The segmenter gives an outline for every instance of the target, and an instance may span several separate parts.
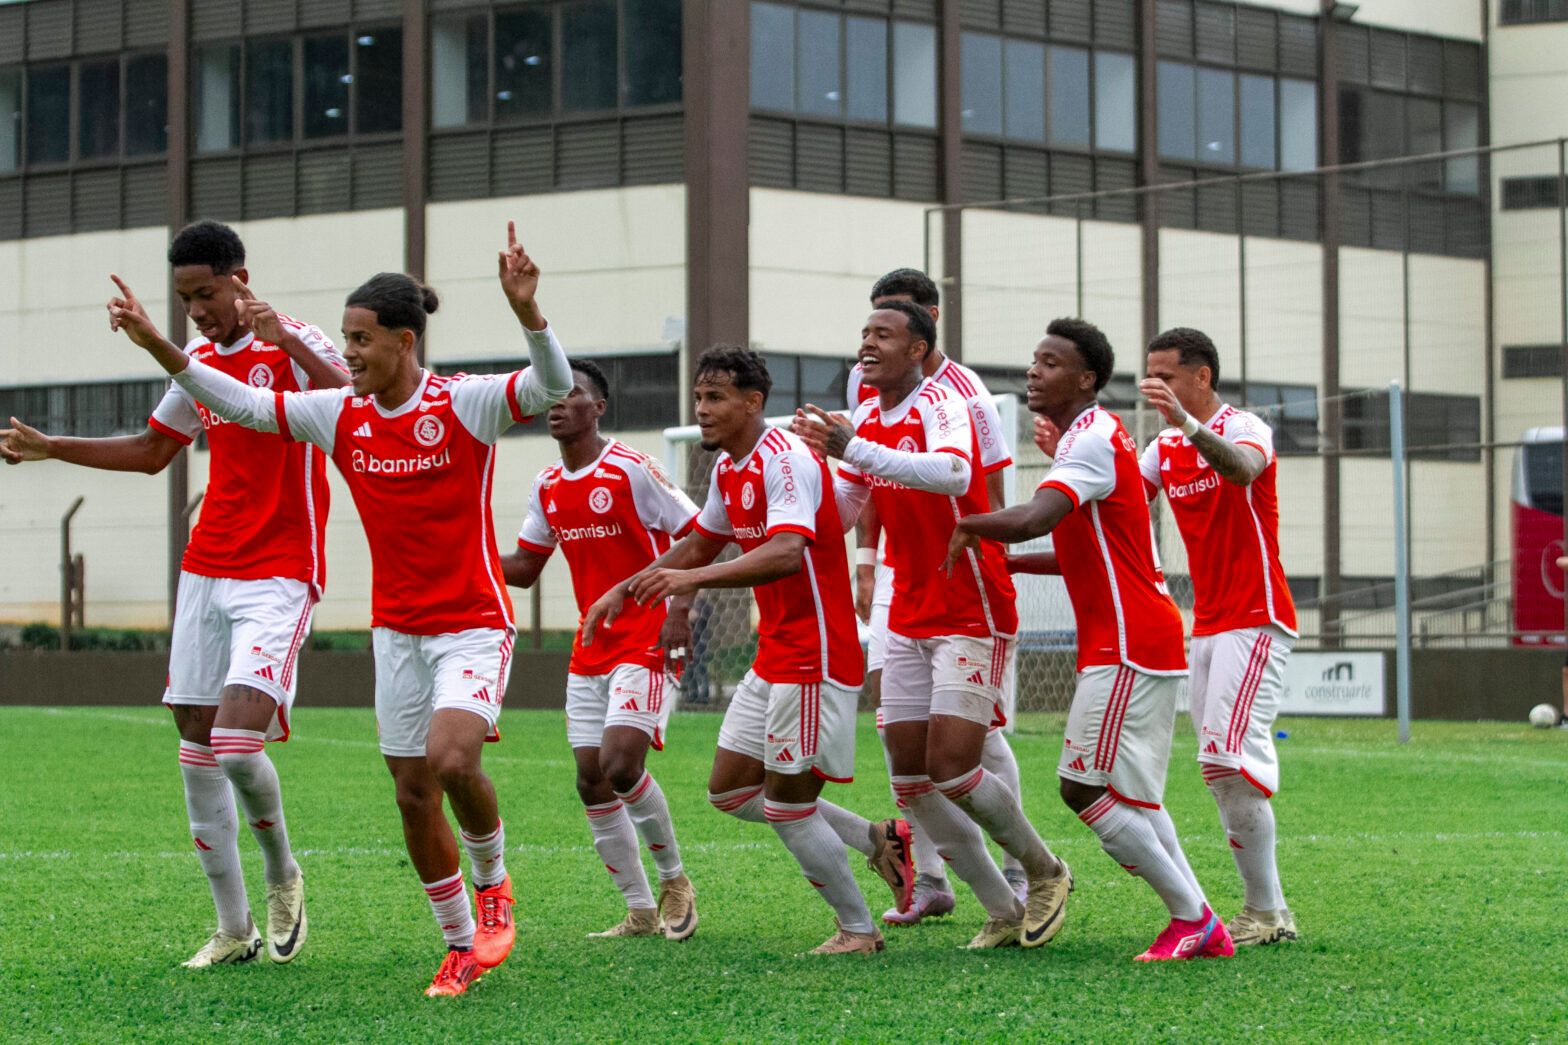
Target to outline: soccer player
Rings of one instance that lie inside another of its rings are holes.
[[[934,344],[922,363],[923,375],[953,390],[967,401],[980,447],[979,459],[991,510],[1006,506],[1002,471],[1013,463],[1000,417],[987,387],[977,373],[946,357]],[[867,650],[868,688],[879,697],[894,573],[881,555],[881,525],[874,505],[868,502],[857,525],[856,610],[869,627],[870,637]],[[917,925],[923,918],[944,916],[954,909],[955,899],[938,852],[918,823],[918,816],[910,816],[912,847],[917,873],[913,898],[908,910],[889,909],[882,917],[886,923],[898,925]],[[922,271],[903,267],[885,274],[872,286],[871,303],[875,309],[890,301],[908,301],[927,311],[935,323],[940,317],[938,286]],[[1017,761],[1002,729],[1014,706],[1015,678],[1009,674],[998,721],[988,729],[980,763],[1021,797],[1021,779]],[[858,360],[847,376],[846,401],[852,409],[879,393],[862,379],[862,368]],[[1021,864],[1004,851],[1003,874],[1022,902],[1028,885]],[[877,720],[880,737],[885,725],[880,711]]]
[[[302,875],[290,847],[277,772],[263,742],[287,740],[297,664],[325,578],[323,538],[329,503],[324,459],[317,449],[226,423],[173,384],[139,435],[103,438],[50,437],[15,419],[0,435],[0,454],[8,463],[52,459],[105,470],[158,473],[205,429],[211,454],[209,479],[199,518],[182,558],[164,703],[170,707],[180,738],[178,757],[194,849],[211,886],[218,927],[185,967],[249,962],[263,947],[251,915],[239,854],[236,797],[263,855],[268,911],[267,954],[276,963],[296,958],[307,937]],[[183,353],[253,386],[281,392],[346,385],[346,366],[330,340],[317,328],[274,313],[261,330],[242,315],[241,304],[252,300],[244,247],[233,228],[206,220],[177,232],[168,252],[176,294],[198,331]]]
[[[1218,353],[1209,336],[1192,328],[1174,328],[1149,342],[1142,393],[1169,425],[1144,451],[1140,466],[1150,500],[1164,492],[1187,551],[1195,598],[1189,694],[1202,774],[1217,805],[1245,891],[1243,910],[1227,924],[1235,945],[1269,944],[1297,938],[1296,925],[1283,896],[1275,856],[1276,827],[1271,801],[1279,786],[1279,766],[1272,733],[1283,692],[1285,662],[1297,633],[1295,609],[1279,554],[1277,472],[1271,429],[1259,418],[1222,402],[1214,389],[1220,373]]]
[[[348,296],[342,323],[352,387],[327,391],[277,393],[250,386],[181,353],[163,338],[129,290],[110,304],[111,323],[144,349],[195,399],[224,419],[318,446],[331,457],[349,486],[369,542],[373,570],[372,617],[379,744],[393,778],[411,863],[420,876],[448,949],[427,994],[460,995],[480,974],[504,961],[514,941],[512,885],[504,867],[504,834],[493,786],[481,767],[482,743],[500,739],[496,726],[507,681],[515,628],[491,525],[490,498],[496,442],[511,425],[565,397],[571,381],[564,353],[535,301],[540,269],[518,244],[511,224],[498,265],[502,290],[525,332],[532,367],[498,376],[434,376],[419,365],[416,348],[438,300],[434,292],[405,274],[380,273]],[[470,862],[480,916],[477,929],[459,865],[458,847],[442,809],[443,796],[452,806]],[[262,302],[248,302],[244,310],[258,327],[271,310]]]
[[[1098,406],[1097,395],[1112,376],[1115,356],[1100,329],[1080,319],[1056,319],[1038,345],[1026,377],[1029,409],[1047,418],[1061,434],[1053,465],[1030,501],[1001,511],[961,518],[951,538],[947,568],[962,571],[964,555],[983,539],[1015,543],[1052,533],[1053,551],[1011,557],[1016,572],[1061,572],[1067,586],[1077,623],[1078,675],[1058,768],[1062,799],[1099,838],[1104,850],[1130,873],[1145,879],[1169,908],[1171,923],[1137,960],[1146,961],[1231,955],[1234,948],[1223,923],[1215,916],[1185,858],[1162,800],[1181,676],[1187,674],[1180,614],[1167,592],[1155,554],[1135,443],[1115,415]]]
[[[584,642],[592,643],[601,623],[613,628],[629,594],[642,607],[707,588],[752,588],[760,616],[756,659],[728,705],[708,786],[713,806],[744,821],[768,822],[836,915],[838,931],[813,953],[873,953],[885,945],[847,863],[846,846],[857,849],[893,890],[898,906],[908,905],[913,875],[904,820],[874,823],[819,798],[825,780],[845,784],[853,779],[856,710],[863,675],[843,535],[850,520],[841,515],[827,464],[787,431],[766,426],[763,413],[772,382],[762,357],[750,349],[721,346],[708,349],[697,362],[694,379],[695,411],[704,450],[719,450],[706,502],[691,532],[644,570],[610,589],[590,610],[583,625]],[[713,561],[733,541],[744,553],[722,564]]]
[[[962,568],[947,574],[936,573],[957,519],[988,508],[975,431],[965,399],[922,374],[922,363],[935,342],[935,326],[927,310],[905,301],[888,301],[867,318],[859,356],[865,382],[878,389],[878,397],[859,404],[851,422],[810,405],[798,413],[792,429],[809,447],[844,461],[837,480],[838,493],[854,516],[869,498],[882,521],[894,577],[881,700],[885,739],[892,756],[894,789],[959,876],[969,883],[989,915],[971,948],[1043,945],[1059,931],[1072,881],[1069,869],[1050,852],[1024,815],[1017,793],[980,763],[987,730],[995,722],[1006,678],[1012,671],[1017,620],[1014,592],[999,545],[990,542],[965,554]],[[1022,903],[989,856],[977,826],[1022,863],[1028,877],[1026,901]]]
[[[680,666],[691,643],[689,595],[663,603],[625,605],[617,626],[589,648],[575,638],[566,695],[567,732],[577,766],[576,787],[585,807],[595,847],[628,907],[624,921],[595,937],[664,935],[673,941],[689,938],[698,927],[694,890],[684,870],[664,792],[644,766],[649,746],[662,751],[671,708],[677,698]],[[608,378],[593,361],[574,359],[572,393],[548,410],[548,426],[563,455],[535,479],[516,551],[501,558],[502,568],[509,585],[531,587],[558,544],[566,557],[579,610],[584,613],[609,587],[643,569],[690,530],[698,509],[652,458],[599,431],[609,392]],[[661,883],[657,909],[639,853],[638,836],[651,851]]]

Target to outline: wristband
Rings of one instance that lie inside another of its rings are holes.
[[[856,566],[874,566],[876,563],[876,550],[873,548],[857,548],[855,555]]]
[[[1182,432],[1189,440],[1202,426],[1195,417],[1189,414],[1180,426]]]

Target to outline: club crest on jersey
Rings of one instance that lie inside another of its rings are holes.
[[[750,481],[743,485],[741,493],[741,502],[743,510],[750,510],[755,503],[756,495],[754,486]]]
[[[588,500],[589,507],[598,514],[603,514],[609,511],[613,505],[613,497],[608,487],[600,486],[591,491]]]
[[[911,436],[906,436],[900,439],[897,445],[897,450],[904,453],[913,453],[918,452],[918,442]]]
[[[436,446],[443,438],[445,434],[445,426],[439,417],[427,415],[422,417],[414,424],[413,433],[415,440],[421,445],[428,448]]]
[[[251,369],[248,375],[247,382],[251,387],[262,388],[272,387],[274,379],[272,370],[265,364],[257,363]]]

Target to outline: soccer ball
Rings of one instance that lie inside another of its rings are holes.
[[[1561,715],[1558,709],[1548,704],[1541,704],[1533,707],[1529,714],[1529,720],[1532,726],[1544,729],[1553,727],[1559,722]]]

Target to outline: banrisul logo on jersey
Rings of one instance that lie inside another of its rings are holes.
[[[422,446],[429,448],[434,447],[440,443],[444,437],[445,431],[444,425],[440,418],[428,414],[419,418],[413,426],[413,434],[416,441]]]

